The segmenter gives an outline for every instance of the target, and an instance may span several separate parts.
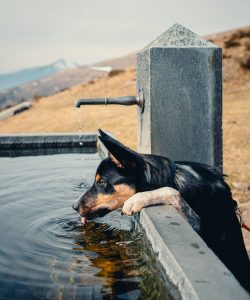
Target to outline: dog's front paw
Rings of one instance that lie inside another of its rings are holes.
[[[128,215],[132,215],[141,211],[141,209],[145,207],[146,205],[145,200],[145,196],[144,198],[143,193],[138,193],[134,195],[126,201],[125,202],[122,209],[124,214]]]
[[[126,201],[125,202],[123,206],[123,213],[128,214],[126,215],[131,215],[134,213],[140,212],[142,208],[153,205],[160,204],[169,204],[173,205],[177,209],[181,207],[181,201],[182,199],[180,193],[176,190],[172,188],[168,187],[164,187],[151,191],[149,191],[137,193],[130,198]]]

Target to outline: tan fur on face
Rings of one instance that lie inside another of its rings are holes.
[[[97,173],[95,179],[96,182],[98,182],[101,178],[100,174]]]
[[[135,194],[135,190],[127,185],[125,184],[120,184],[118,185],[114,185],[115,192],[111,194],[98,194],[97,196],[95,205],[92,208],[92,210],[96,210],[99,208],[106,208],[110,210],[114,210],[121,207],[127,199],[128,199]]]

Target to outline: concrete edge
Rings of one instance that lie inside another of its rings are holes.
[[[29,109],[32,105],[31,102],[27,101],[23,102],[22,102],[10,108],[6,109],[1,112],[0,113],[0,121],[3,120],[4,120],[14,115],[22,112]]]
[[[96,148],[97,138],[97,133],[85,133],[81,135],[81,138],[79,138],[79,134],[75,133],[58,133],[52,134],[43,133],[39,134],[6,134],[0,135],[0,146],[1,150],[23,150],[40,149],[61,148],[59,149],[66,148],[80,148],[78,149],[87,148]]]
[[[140,215],[139,221],[145,232],[159,261],[163,268],[169,281],[176,287],[181,299],[194,300],[198,299],[207,300],[223,300],[227,299],[232,300],[243,300],[250,299],[250,295],[245,290],[239,283],[232,274],[198,235],[184,219],[172,206],[166,205],[162,206],[156,206],[143,209]]]

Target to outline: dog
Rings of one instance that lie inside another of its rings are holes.
[[[130,149],[99,129],[100,134],[99,138],[109,152],[108,157],[101,162],[97,169],[93,186],[74,203],[73,207],[82,217],[84,223],[86,219],[90,219],[103,216],[109,212],[122,207],[123,213],[130,215],[141,211],[143,207],[159,204],[172,204],[199,234],[213,251],[231,271],[246,290],[250,293],[250,263],[243,239],[240,223],[236,215],[237,203],[233,200],[230,188],[224,180],[224,175],[215,168],[201,163],[181,161],[174,162],[167,158],[155,155],[140,154]]]

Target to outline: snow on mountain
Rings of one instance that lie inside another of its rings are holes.
[[[25,100],[29,100],[54,94],[60,91],[70,88],[75,85],[84,84],[92,80],[94,80],[108,73],[112,70],[119,70],[129,68],[135,68],[135,60],[136,56],[135,53],[131,53],[131,54],[111,60],[99,62],[96,64],[89,66],[80,66],[76,67],[76,64],[69,63],[61,59],[48,66],[40,67],[39,72],[40,76],[42,72],[42,77],[30,80],[24,83],[16,85],[14,87],[3,90],[0,89],[0,111],[17,104]],[[28,69],[25,71],[33,71],[33,69]],[[44,74],[48,71],[47,75]]]
[[[51,65],[55,66],[53,67],[58,69],[58,71],[66,69],[71,68],[79,67],[79,65],[75,63],[69,62],[68,62],[64,59],[60,59],[56,61]]]

